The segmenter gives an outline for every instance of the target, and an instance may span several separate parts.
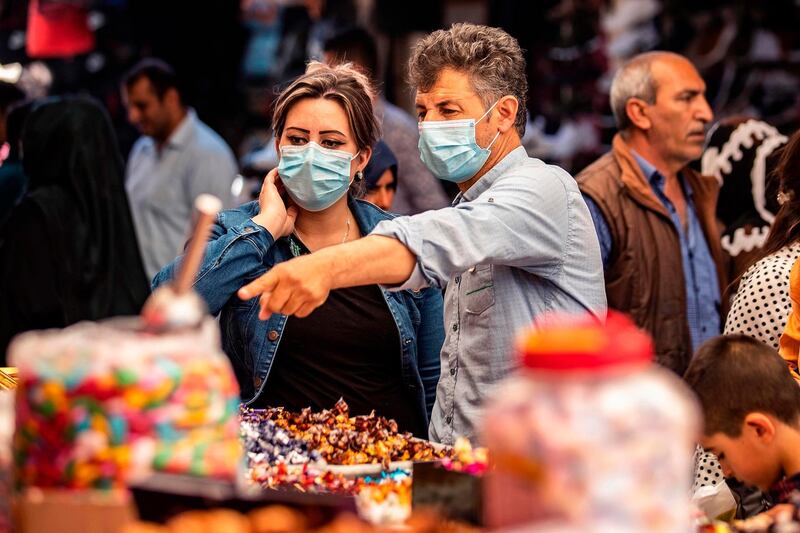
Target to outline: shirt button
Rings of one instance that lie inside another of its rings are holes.
[[[449,414],[446,418],[446,422],[447,424],[451,424],[452,422],[452,416],[449,416]]]
[[[456,369],[455,368],[451,368],[450,370],[450,374],[453,375],[457,374],[456,373]]]
[[[262,378],[259,376],[255,376],[253,380],[253,383],[256,389],[260,388],[260,387],[263,382]]]
[[[268,339],[273,342],[277,340],[279,336],[278,332],[275,330],[270,330],[268,334]]]
[[[452,325],[452,330],[453,332],[457,332],[458,330],[458,324],[456,323]]]

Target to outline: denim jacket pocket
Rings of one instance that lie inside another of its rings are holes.
[[[492,265],[479,265],[471,268],[462,275],[462,284],[463,296],[465,300],[465,309],[467,313],[477,315],[481,314],[494,305],[495,301],[495,296],[493,278],[493,269]]]

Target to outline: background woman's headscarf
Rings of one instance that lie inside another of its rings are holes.
[[[375,144],[370,160],[364,170],[364,176],[366,184],[368,190],[375,188],[380,178],[387,169],[391,170],[395,181],[395,186],[397,185],[398,163],[394,154],[389,147],[384,141],[380,140]]]
[[[105,110],[89,98],[75,97],[48,100],[35,108],[26,121],[22,137],[22,154],[24,168],[29,179],[29,197],[43,212],[53,254],[60,262],[54,273],[58,281],[58,298],[63,309],[66,324],[86,319],[94,320],[111,316],[138,313],[150,290],[142,264],[124,184],[123,163],[112,127]]]

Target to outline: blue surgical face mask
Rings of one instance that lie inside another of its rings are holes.
[[[290,197],[302,208],[309,211],[320,211],[329,207],[346,194],[350,184],[351,161],[357,156],[344,151],[324,148],[313,142],[301,146],[287,145],[280,147],[281,158],[278,167],[278,173]]]
[[[466,181],[473,177],[485,163],[491,153],[490,148],[501,133],[499,132],[486,148],[481,148],[477,143],[475,135],[475,125],[488,115],[498,102],[494,103],[478,120],[472,119],[458,120],[426,121],[418,123],[420,136],[418,145],[421,159],[430,171],[439,179],[459,183]]]

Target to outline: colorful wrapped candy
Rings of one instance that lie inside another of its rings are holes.
[[[358,416],[350,417],[348,404],[341,398],[332,409],[314,413],[309,407],[296,414],[281,408],[273,408],[255,412],[259,415],[273,421],[277,426],[286,430],[293,436],[307,442],[310,447],[318,451],[322,458],[330,465],[348,465],[381,464],[386,468],[392,461],[432,461],[447,456],[449,450],[434,447],[428,442],[412,438],[411,433],[399,433],[397,423],[393,420],[371,414],[366,416]]]
[[[473,448],[469,440],[464,437],[458,437],[453,445],[452,456],[443,458],[441,462],[443,468],[450,471],[454,471],[476,476],[479,476],[485,473],[488,465],[488,450],[484,447],[477,447]]]
[[[154,470],[219,477],[234,477],[240,453],[238,415],[239,399],[238,386],[226,356],[221,351],[217,324],[210,318],[197,327],[157,335],[140,330],[138,319],[117,319],[99,323],[81,323],[65,329],[26,333],[16,338],[9,350],[10,358],[19,368],[16,410],[15,456],[18,484],[26,486],[81,488],[106,488],[123,486],[126,481]]]

